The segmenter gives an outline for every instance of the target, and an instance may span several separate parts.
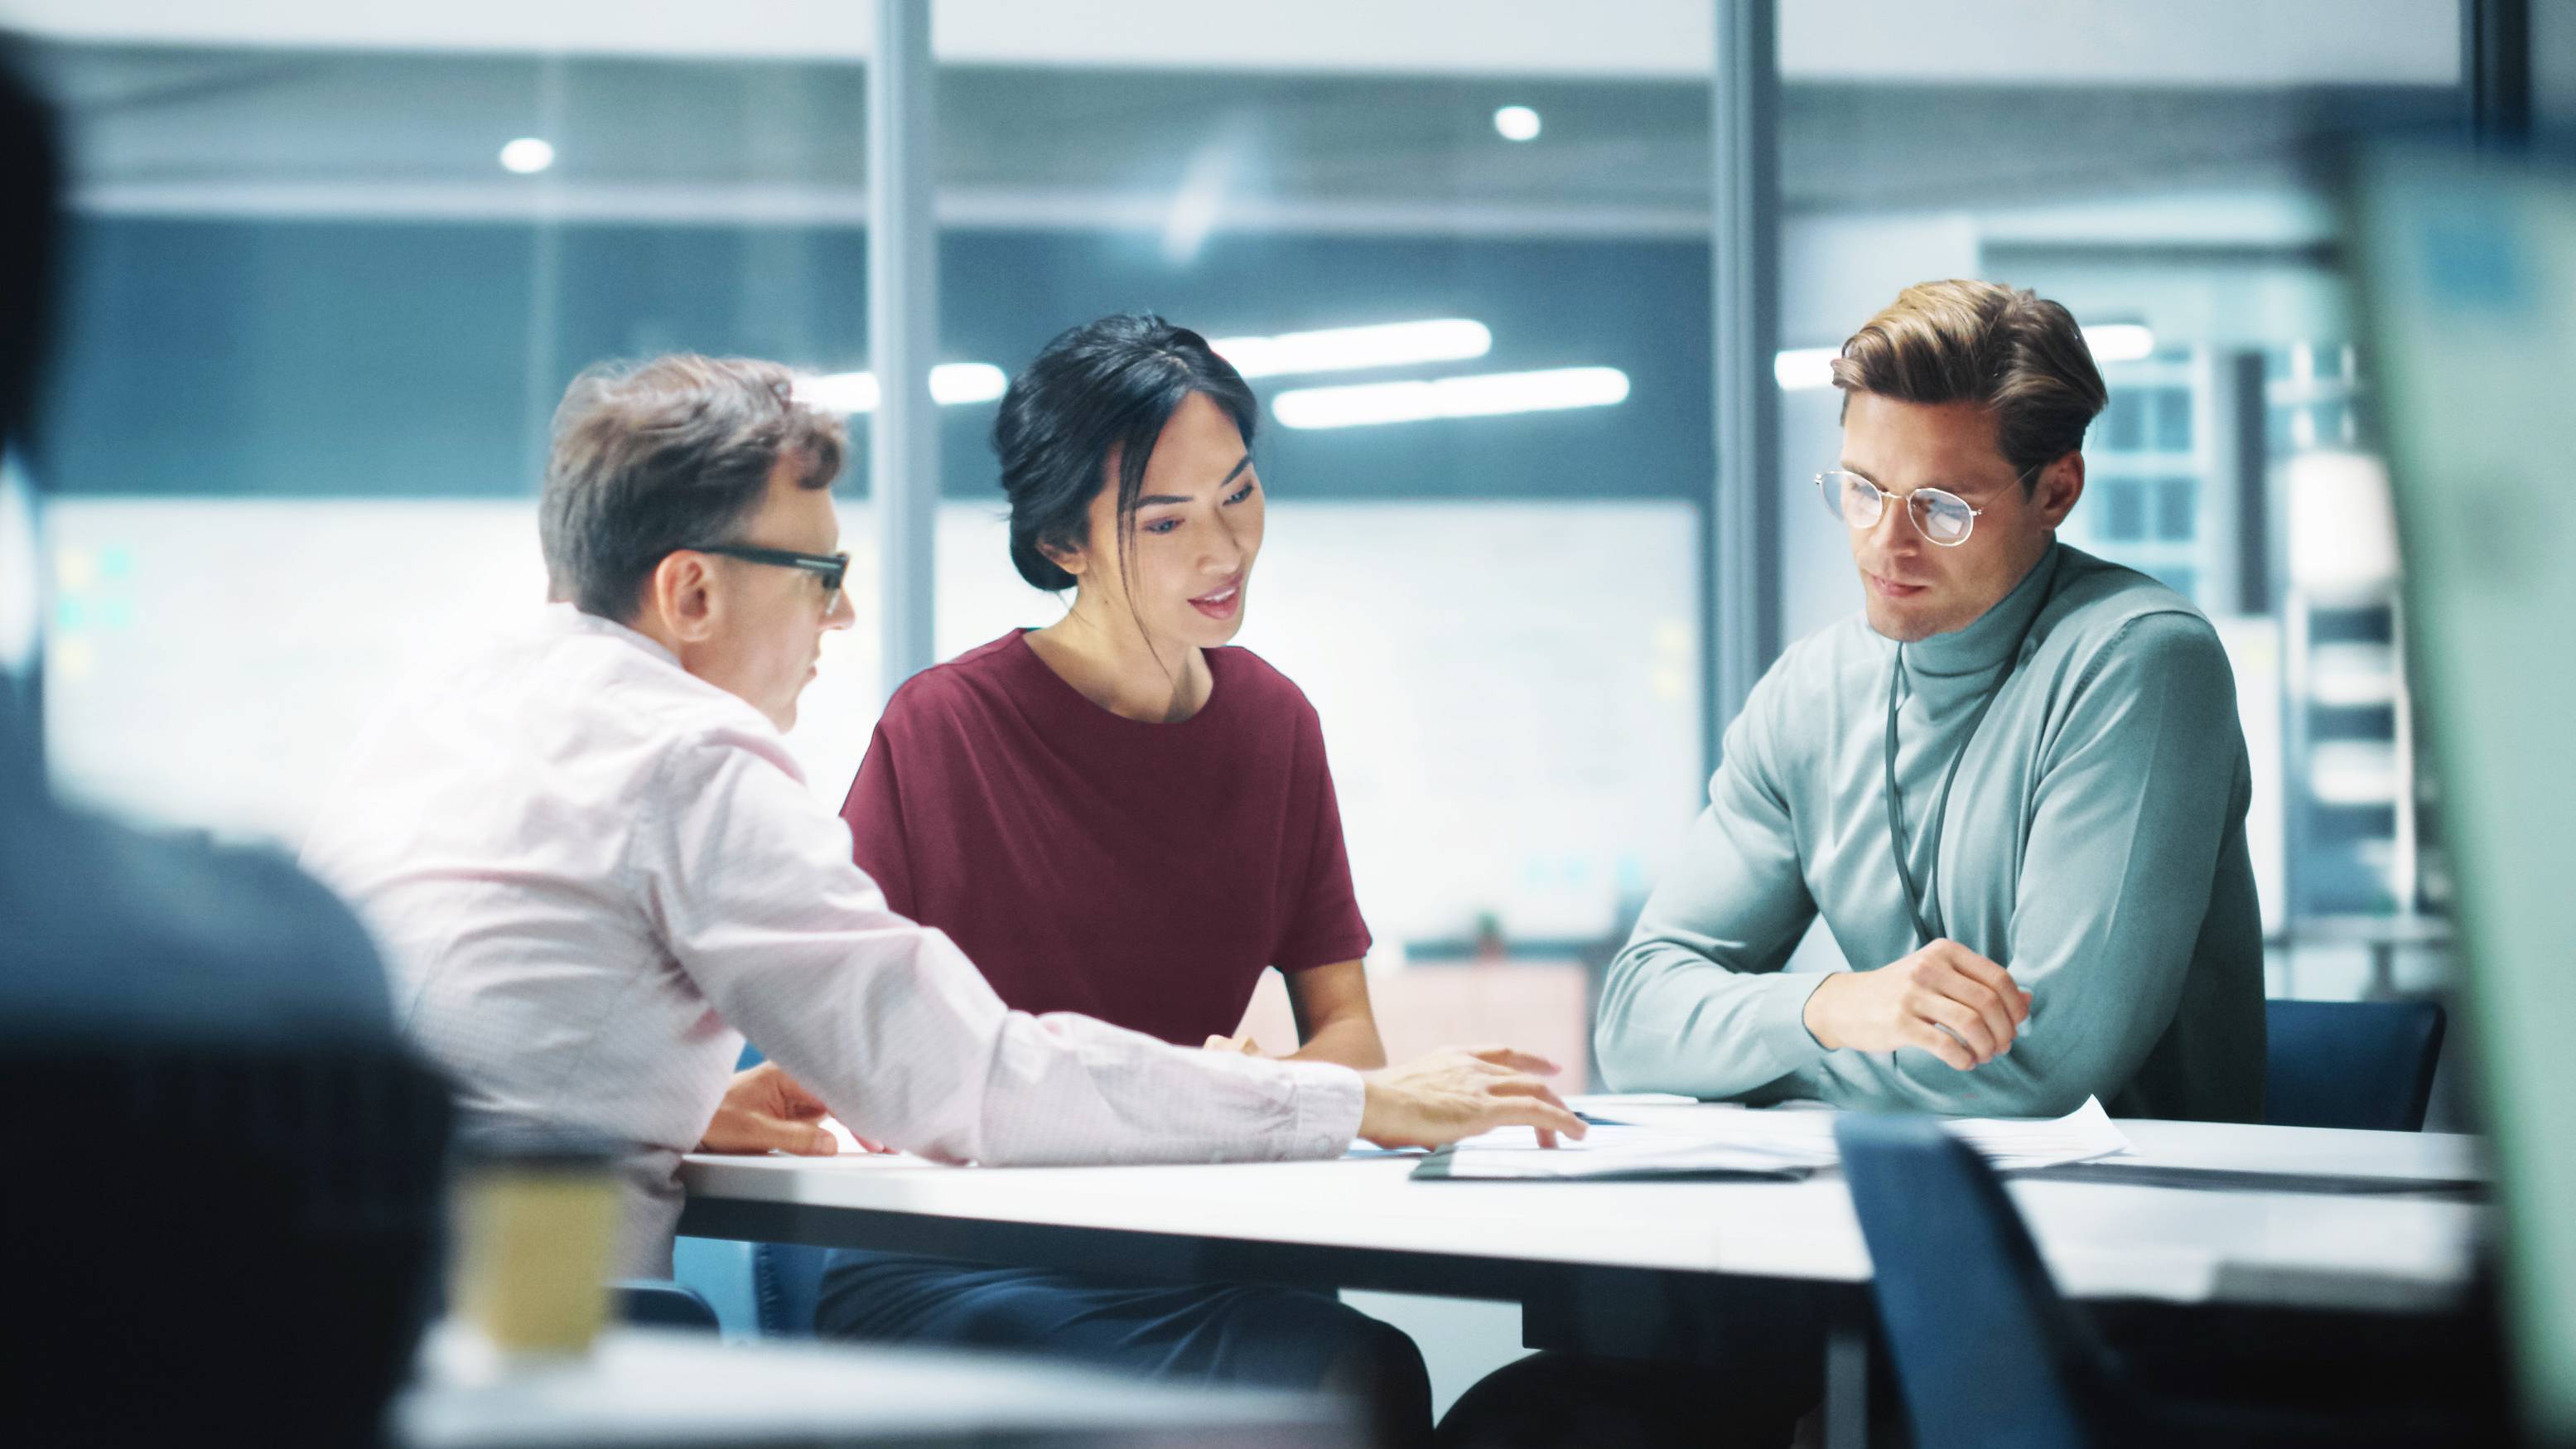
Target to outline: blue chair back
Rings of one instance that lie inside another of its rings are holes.
[[[612,1282],[615,1316],[623,1322],[639,1326],[686,1329],[714,1334],[721,1330],[717,1313],[704,1297],[681,1283],[666,1280],[626,1279]]]
[[[2023,1223],[1989,1168],[1929,1118],[1852,1114],[1835,1125],[1844,1169],[1873,1265],[1872,1289],[1919,1449],[2062,1449],[2091,1442],[2083,1429],[2086,1382],[2097,1348],[2056,1290]]]
[[[2446,1025],[2444,1009],[2431,1002],[2335,1002],[2272,1000],[2266,1002],[2267,1037],[2265,1121],[2268,1125],[2419,1131],[2422,1127]]]
[[[673,1279],[709,1302],[727,1339],[747,1339],[761,1335],[762,1325],[754,1279],[755,1243],[683,1236],[674,1239]]]
[[[681,1237],[675,1241],[674,1277],[678,1285],[706,1303],[728,1338],[813,1336],[827,1249],[797,1245]]]

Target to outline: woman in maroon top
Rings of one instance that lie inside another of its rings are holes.
[[[1263,969],[1284,973],[1301,1036],[1295,1055],[1367,1069],[1385,1065],[1360,962],[1371,940],[1356,906],[1317,713],[1291,681],[1230,640],[1241,626],[1263,533],[1264,493],[1250,454],[1258,404],[1240,376],[1196,334],[1150,316],[1114,316],[1058,336],[1011,385],[995,428],[1015,566],[1032,586],[1075,596],[1056,624],[1008,634],[911,679],[889,700],[844,808],[857,858],[898,912],[947,932],[1014,1009],[1079,1012],[1183,1044],[1255,1051],[1232,1037]],[[836,1254],[819,1317],[825,1331],[851,1337],[1049,1348],[1168,1377],[1363,1391],[1375,1401],[1393,1443],[1426,1437],[1428,1391],[1418,1353],[1402,1334],[1323,1295],[1235,1286],[1178,1287],[875,1254]]]
[[[1022,441],[1027,411],[1007,403],[1000,426],[1016,563],[1037,587],[1076,590],[1071,609],[1052,626],[1007,634],[906,682],[885,709],[844,807],[857,857],[896,911],[947,932],[1015,1010],[1078,1012],[1191,1046],[1233,1033],[1265,967],[1284,972],[1304,1041],[1297,1054],[1369,1070],[1384,1065],[1360,962],[1371,941],[1356,905],[1318,716],[1299,688],[1253,653],[1226,645],[1241,626],[1263,533],[1264,494],[1246,444],[1258,413],[1231,369],[1209,352],[1201,364],[1240,393],[1236,407],[1197,387],[1181,392],[1156,433],[1142,413],[1067,446],[1056,435]],[[1188,376],[1180,328],[1122,346],[1160,388]],[[1114,318],[1075,335],[1143,330],[1134,319]],[[1114,476],[1063,465],[1106,454]],[[1084,375],[1076,387],[1116,385]]]

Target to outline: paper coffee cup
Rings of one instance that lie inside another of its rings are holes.
[[[608,1276],[620,1214],[613,1143],[566,1133],[517,1132],[469,1138],[455,1187],[456,1253],[452,1283],[455,1312],[504,1355],[538,1357],[577,1356],[587,1351],[608,1317]]]

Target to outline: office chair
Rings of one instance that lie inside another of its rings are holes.
[[[610,1283],[614,1314],[619,1321],[636,1326],[692,1330],[713,1334],[722,1331],[718,1314],[705,1297],[685,1284],[677,1281],[645,1279],[618,1279]]]
[[[813,1337],[826,1249],[807,1246],[682,1237],[675,1242],[675,1284],[707,1304],[715,1318],[738,1333],[755,1331],[763,1337]]]
[[[2025,1226],[1991,1168],[1930,1118],[1854,1114],[1835,1125],[1845,1173],[1873,1266],[1872,1294],[1919,1449],[2093,1449],[2097,1446],[2361,1446],[2442,1444],[2471,1438],[2463,1423],[2385,1410],[2343,1418],[2261,1406],[2210,1403],[2151,1393],[2139,1385],[2094,1330],[2059,1294]]]
[[[151,1443],[247,1433],[274,1443],[375,1443],[384,1407],[409,1372],[432,1299],[445,1215],[443,1184],[452,1108],[444,1080],[393,1043],[80,1045],[18,1041],[0,1055],[0,1099],[9,1102],[11,1149],[25,1176],[0,1207],[0,1240],[9,1244],[7,1294],[21,1322],[0,1378],[14,1379],[11,1439],[31,1444]]]
[[[2265,1121],[2268,1125],[2421,1131],[2446,1025],[2444,1008],[2431,1002],[2337,1002],[2270,1000],[2265,1003],[2267,1039]]]

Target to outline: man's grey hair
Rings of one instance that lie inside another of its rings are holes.
[[[841,419],[796,401],[790,369],[762,360],[673,354],[636,364],[614,363],[591,366],[572,382],[554,417],[551,452],[541,500],[540,533],[552,600],[568,600],[585,613],[630,622],[639,610],[643,587],[663,558],[676,550],[738,541],[734,533],[758,509],[781,457],[794,457],[800,487],[828,488],[842,468],[848,439]]]

